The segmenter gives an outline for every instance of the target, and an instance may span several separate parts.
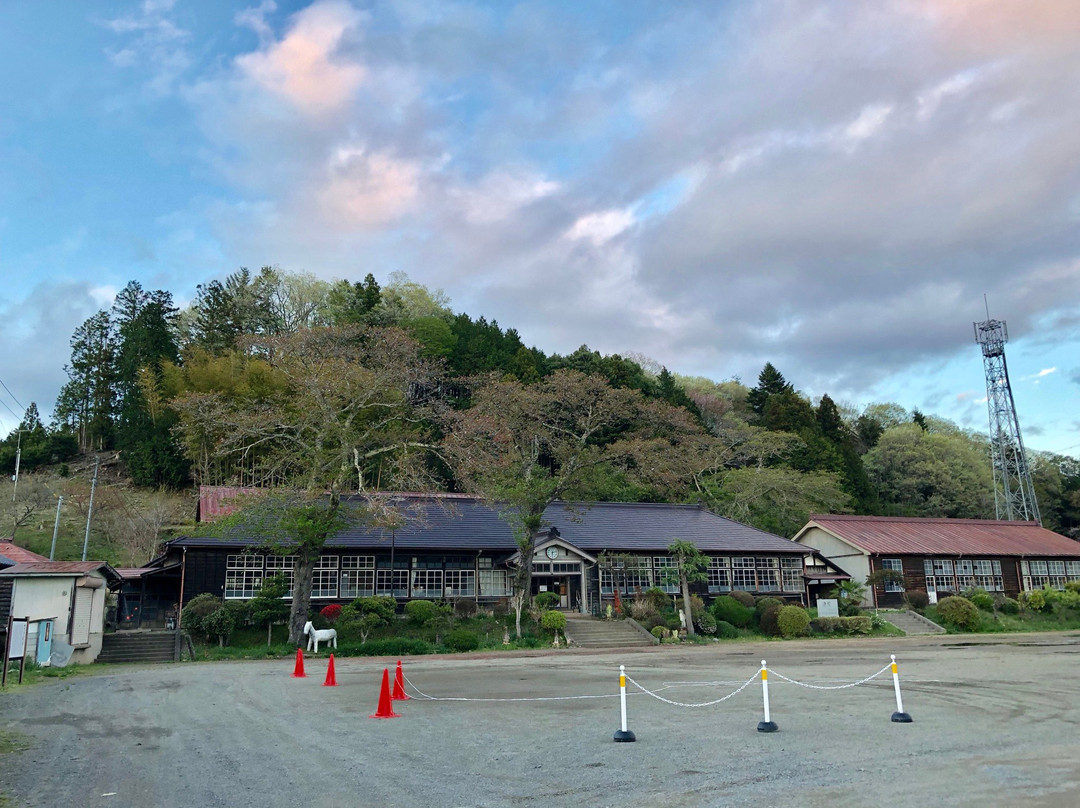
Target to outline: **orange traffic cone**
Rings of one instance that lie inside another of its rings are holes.
[[[377,712],[368,718],[390,718],[399,717],[401,716],[393,712],[389,679],[389,673],[388,669],[384,669],[382,684]]]
[[[303,653],[301,648],[297,648],[296,659],[294,671],[291,678],[307,678],[304,670]]]
[[[399,659],[397,663],[395,678],[392,693],[391,700],[408,700],[411,698],[404,692],[404,685],[402,665]]]
[[[330,655],[326,678],[322,686],[337,686],[335,671],[334,657],[332,653]]]

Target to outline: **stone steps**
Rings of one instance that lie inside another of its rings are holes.
[[[565,632],[569,640],[578,647],[600,649],[649,646],[655,643],[627,622],[620,620],[603,620],[580,615],[576,615],[567,621]]]
[[[881,617],[891,624],[903,631],[907,635],[929,635],[946,633],[945,629],[919,614],[907,611],[889,612],[879,613]]]
[[[108,663],[151,662],[175,662],[176,638],[174,632],[169,632],[150,632],[106,634],[103,638],[102,650],[95,662]]]

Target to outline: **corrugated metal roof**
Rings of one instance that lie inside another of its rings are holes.
[[[1044,528],[1036,523],[964,519],[884,517],[812,514],[808,523],[799,535],[815,525],[872,554],[917,555],[1080,557],[1080,543]]]
[[[580,503],[554,502],[545,513],[545,527],[555,528],[563,540],[592,553],[603,551],[665,551],[675,538],[691,542],[704,552],[785,553],[806,554],[807,547],[715,514],[699,506],[643,503]],[[480,551],[512,552],[517,549],[512,530],[497,509],[471,496],[437,497],[399,496],[407,516],[403,527],[393,531],[387,528],[352,526],[327,543],[328,547],[343,549],[370,549],[389,548],[392,540],[397,549],[475,552]],[[259,544],[263,539],[232,532],[221,538],[180,538],[171,543],[176,546],[239,546]]]
[[[121,580],[115,569],[105,562],[96,561],[78,562],[53,562],[45,561],[41,562],[19,564],[1,571],[0,575],[7,576],[40,576],[45,577],[56,576],[83,575],[96,571],[102,571],[106,579],[117,582]]]
[[[19,564],[47,561],[49,560],[45,557],[14,544],[11,539],[0,540],[0,555],[8,559],[14,564]]]

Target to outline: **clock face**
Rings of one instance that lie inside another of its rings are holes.
[[[552,546],[546,549],[546,554],[549,559],[553,559],[558,558],[559,552],[557,547]]]

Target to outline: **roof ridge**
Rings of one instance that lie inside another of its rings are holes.
[[[904,523],[909,523],[913,522],[927,524],[936,523],[961,524],[998,525],[1044,527],[1037,522],[1018,520],[1005,520],[970,518],[932,517],[912,517],[845,514],[810,514],[807,520],[816,522],[825,521],[866,521]]]

